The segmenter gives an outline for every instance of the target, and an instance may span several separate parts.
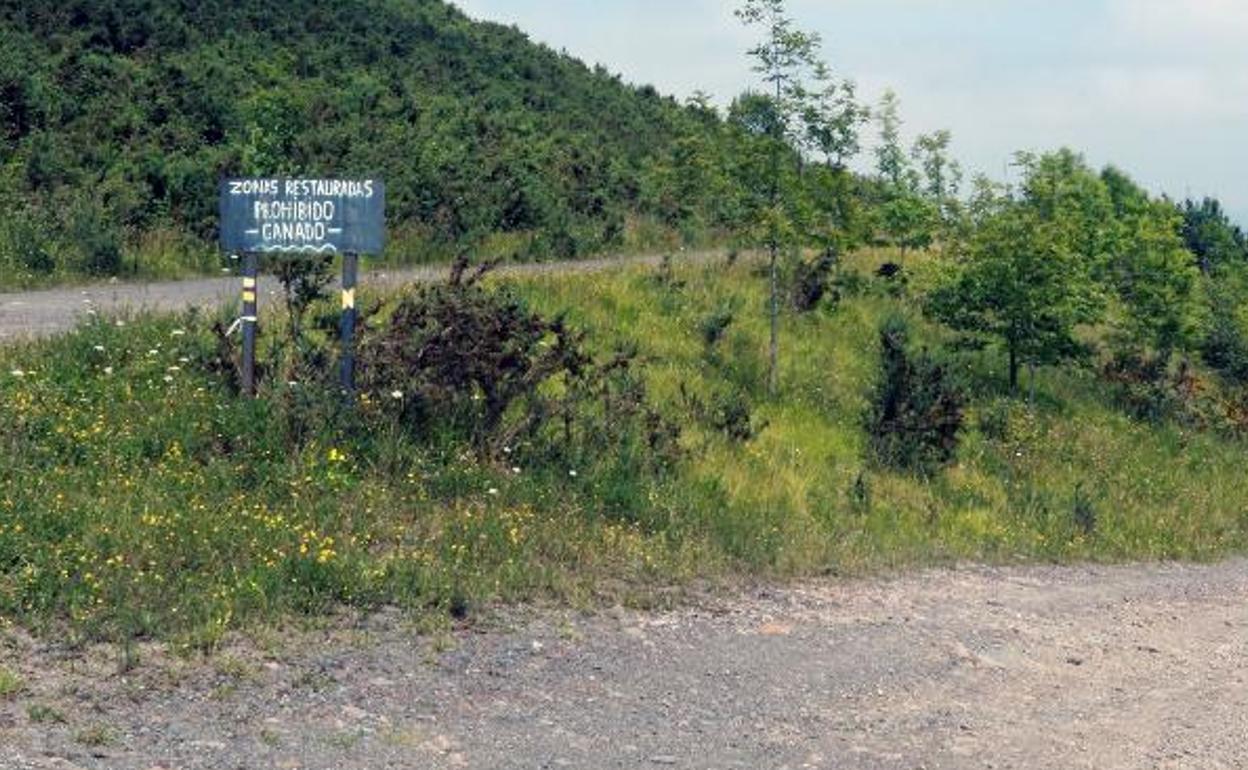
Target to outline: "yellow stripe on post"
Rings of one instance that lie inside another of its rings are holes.
[[[243,303],[253,303],[257,301],[257,296],[255,290],[245,290],[242,295]]]
[[[355,308],[355,289],[347,289],[342,291],[342,306],[344,310],[347,310]]]
[[[243,288],[253,290],[257,288],[257,279],[250,277],[244,277],[243,282]]]

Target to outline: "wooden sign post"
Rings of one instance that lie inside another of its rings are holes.
[[[342,296],[342,316],[340,326],[341,348],[340,377],[340,386],[349,398],[353,397],[355,390],[354,368],[355,364],[354,340],[357,315],[355,294],[358,276],[358,255],[354,252],[347,252],[343,257]]]
[[[241,384],[244,395],[252,398],[256,395],[255,361],[258,314],[258,258],[256,252],[248,252],[244,257],[241,324],[243,337]]]
[[[350,399],[354,394],[354,341],[357,319],[355,300],[359,254],[380,255],[384,247],[385,231],[384,207],[385,185],[378,180],[252,178],[223,180],[220,189],[220,243],[226,253],[244,255],[241,326],[243,331],[242,387],[247,396],[255,396],[255,349],[257,318],[258,256],[266,254],[341,254],[343,259],[340,384]]]

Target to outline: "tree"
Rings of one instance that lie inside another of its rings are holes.
[[[794,218],[783,191],[784,170],[782,166],[787,158],[795,159],[793,133],[795,120],[803,111],[806,95],[803,83],[809,73],[817,67],[816,57],[820,42],[817,35],[800,30],[788,15],[784,0],[747,0],[736,14],[748,26],[760,26],[764,32],[764,40],[747,53],[754,61],[753,69],[768,84],[772,107],[767,143],[770,163],[768,205],[761,222],[769,255],[769,305],[770,327],[768,391],[774,398],[779,386],[779,329],[780,295],[778,258],[782,247],[791,240]]]
[[[941,130],[928,134],[919,135],[911,151],[912,162],[922,171],[923,177],[921,192],[929,204],[934,207],[942,242],[949,239],[950,234],[962,213],[958,197],[962,181],[962,170],[960,165],[948,155],[953,135],[947,130]]]
[[[817,63],[812,79],[822,86],[810,94],[802,114],[802,149],[812,157],[823,161],[821,165],[812,165],[804,175],[804,186],[815,208],[815,217],[810,234],[824,253],[830,249],[841,251],[853,247],[865,239],[860,230],[861,211],[858,178],[848,168],[848,164],[861,151],[860,130],[870,119],[870,108],[858,102],[855,85],[851,80],[838,81],[823,63]]]
[[[1181,211],[1183,218],[1181,232],[1187,246],[1195,256],[1202,273],[1207,275],[1212,274],[1221,266],[1242,262],[1248,258],[1248,242],[1241,228],[1232,223],[1217,199],[1205,198],[1199,203],[1189,200],[1183,203]]]
[[[1109,279],[1122,307],[1116,325],[1120,344],[1126,353],[1139,357],[1154,355],[1163,366],[1176,350],[1189,348],[1195,342],[1201,326],[1202,308],[1198,300],[1199,272],[1180,235],[1181,217],[1169,202],[1145,200],[1143,207],[1121,218],[1122,244],[1110,263]]]
[[[1016,154],[1016,166],[1022,169],[1024,176],[1021,186],[1021,203],[1036,214],[1042,222],[1050,223],[1061,229],[1068,246],[1084,261],[1094,276],[1100,277],[1115,249],[1119,247],[1119,231],[1113,203],[1108,188],[1099,176],[1088,167],[1082,156],[1067,148],[1045,154],[1021,153]]]
[[[931,246],[940,218],[940,208],[935,202],[918,195],[907,193],[902,193],[887,200],[880,206],[879,213],[884,228],[894,246],[900,249],[903,257],[908,249],[923,249]]]
[[[875,149],[877,174],[894,195],[908,188],[908,175],[909,167],[901,141],[901,133],[900,102],[895,92],[891,90],[886,90],[875,113],[875,118],[879,127],[879,144]]]
[[[1101,172],[1100,177],[1107,190],[1117,217],[1122,218],[1143,213],[1148,209],[1151,203],[1149,193],[1141,187],[1125,172],[1113,166],[1108,166]]]
[[[958,331],[998,341],[1004,346],[1007,356],[1010,389],[1017,390],[1021,363],[1046,366],[1080,355],[1085,349],[1074,336],[1076,326],[1096,320],[1101,304],[1088,264],[1073,246],[1069,231],[1062,222],[1047,220],[1023,202],[1008,200],[982,223],[972,239],[967,259],[954,274],[929,297],[928,312]]]
[[[640,180],[639,198],[644,207],[667,225],[679,229],[682,233],[699,231],[723,221],[733,193],[732,186],[726,174],[724,160],[720,154],[724,144],[720,136],[721,122],[718,114],[706,97],[700,95],[690,100],[673,129],[674,138],[666,150],[649,161]]]
[[[875,113],[880,132],[878,145],[875,149],[878,180],[882,192],[877,203],[878,223],[891,244],[901,250],[903,256],[908,249],[920,249],[928,247],[932,242],[941,216],[939,199],[923,195],[921,176],[911,163],[902,145],[901,134],[900,102],[896,94],[889,89],[884,95]],[[942,154],[938,174],[948,175],[947,162]],[[943,177],[937,182],[942,191],[948,184]]]
[[[848,162],[858,155],[861,149],[860,130],[870,119],[870,109],[857,101],[855,82],[849,80],[837,81],[822,61],[816,64],[813,78],[824,86],[811,95],[804,107],[802,117],[804,132],[804,144],[809,150],[822,157],[829,170],[844,170]]]

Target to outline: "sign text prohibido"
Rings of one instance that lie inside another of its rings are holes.
[[[384,183],[374,180],[282,179],[234,179],[223,182],[220,190],[221,244],[224,251],[234,254],[257,253],[348,253],[378,255],[384,247]]]

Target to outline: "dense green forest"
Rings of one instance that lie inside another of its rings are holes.
[[[700,106],[689,107],[534,43],[515,29],[471,20],[442,0],[311,0],[295,5],[255,1],[125,0],[23,0],[0,5],[0,272],[10,282],[51,274],[156,274],[219,267],[212,246],[216,224],[216,185],[222,176],[256,174],[378,175],[386,180],[394,253],[412,260],[445,254],[457,244],[493,244],[528,257],[572,257],[663,237],[698,240],[723,223],[727,210],[671,208],[657,188],[669,177],[654,169],[694,136],[717,142],[722,122]]]

